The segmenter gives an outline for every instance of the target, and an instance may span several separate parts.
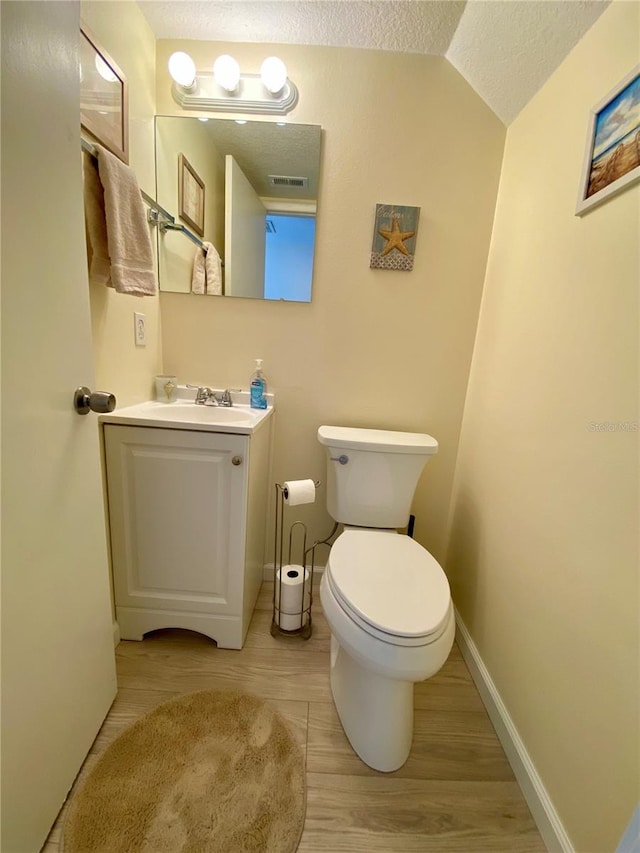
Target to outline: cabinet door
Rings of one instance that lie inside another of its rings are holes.
[[[238,615],[241,611],[244,559],[248,439],[244,436],[166,429],[106,425],[105,430],[108,492],[115,596],[117,606]]]

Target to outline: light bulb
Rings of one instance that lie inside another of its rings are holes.
[[[225,54],[218,57],[214,63],[213,68],[214,77],[217,83],[224,89],[229,92],[233,92],[237,89],[240,77],[240,69],[236,60],[229,55]]]
[[[195,81],[196,69],[195,64],[191,57],[185,52],[179,51],[174,53],[170,56],[168,66],[170,75],[176,83],[186,88],[191,88]]]
[[[277,57],[274,56],[266,58],[262,64],[260,73],[263,84],[267,90],[273,94],[279,93],[284,86],[287,80],[287,68],[283,61]]]
[[[96,54],[95,61],[95,66],[97,71],[104,80],[108,82],[116,82],[118,79],[114,72],[100,55]]]

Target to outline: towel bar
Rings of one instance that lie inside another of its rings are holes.
[[[168,230],[180,231],[199,247],[204,249],[203,242],[187,228],[183,225],[175,222],[175,217],[167,211],[153,199],[142,190],[140,190],[143,200],[149,207],[148,220],[151,224],[159,226],[161,232]],[[98,153],[94,145],[84,138],[81,137],[81,148],[92,156],[97,158]],[[224,267],[224,261],[220,264]]]
[[[176,219],[153,199],[142,190],[140,190],[143,200],[151,209],[162,217],[167,221],[173,223]],[[86,139],[81,137],[81,148],[96,159],[98,155],[96,147]],[[158,222],[157,217],[152,221]]]

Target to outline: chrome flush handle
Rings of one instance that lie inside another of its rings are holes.
[[[343,454],[338,457],[330,457],[331,462],[332,461],[336,461],[341,465],[345,465],[349,462],[349,458],[347,455]]]

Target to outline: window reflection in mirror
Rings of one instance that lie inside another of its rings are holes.
[[[265,299],[282,299],[292,301],[311,301],[311,288],[313,259],[315,240],[315,216],[280,213],[267,215],[267,222],[265,264]]]
[[[321,127],[264,121],[248,121],[241,124],[232,119],[156,116],[156,186],[158,203],[176,217],[176,222],[190,228],[179,216],[180,209],[178,164],[181,153],[204,185],[204,241],[213,245],[223,263],[223,295],[279,300],[309,302],[311,297],[320,157]],[[158,258],[160,290],[187,293],[192,292],[193,261],[198,247],[180,231],[167,231],[159,235]]]

